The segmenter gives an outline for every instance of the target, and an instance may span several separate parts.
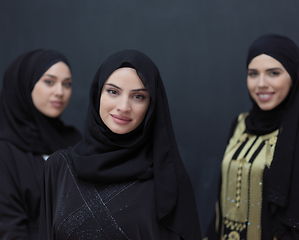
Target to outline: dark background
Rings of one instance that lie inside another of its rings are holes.
[[[246,85],[246,74],[245,61],[248,47],[256,37],[266,33],[278,33],[286,35],[299,44],[299,0],[293,0],[113,0],[18,0],[0,0],[0,85],[5,70],[14,58],[26,51],[38,48],[47,48],[56,49],[64,53],[71,62],[74,82],[72,99],[62,118],[67,122],[74,125],[82,131],[88,102],[89,87],[96,71],[105,58],[117,51],[130,48],[143,51],[155,62],[160,70],[167,92],[175,131],[180,151],[192,181],[197,200],[199,214],[203,233],[205,232],[213,212],[220,166],[231,122],[239,112],[248,111],[250,106]]]

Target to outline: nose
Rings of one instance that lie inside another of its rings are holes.
[[[261,74],[258,80],[258,87],[263,88],[268,87],[268,85],[267,80],[265,75]]]
[[[131,107],[130,102],[128,97],[123,97],[119,99],[119,101],[118,105],[117,110],[123,112],[127,112],[131,111]]]
[[[55,91],[55,95],[59,97],[62,97],[63,95],[63,88],[62,84],[58,83],[57,83],[54,90]]]

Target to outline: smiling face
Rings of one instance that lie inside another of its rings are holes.
[[[70,70],[68,66],[63,62],[58,62],[50,67],[42,76],[36,83],[32,91],[31,95],[34,106],[42,113],[46,116],[53,118],[59,117],[67,105],[71,96],[72,90],[72,78]]]
[[[273,109],[279,105],[287,96],[289,92],[292,85],[292,81],[290,76],[286,70],[281,63],[272,57],[262,54],[252,59],[248,66],[248,70],[247,85],[251,96],[260,108],[261,110],[268,111]]]
[[[125,134],[130,132],[137,128],[141,123],[145,116],[150,103],[150,96],[136,72],[136,69],[125,67],[116,70],[110,75],[104,85],[101,93],[99,114],[102,120],[111,131],[118,134]]]

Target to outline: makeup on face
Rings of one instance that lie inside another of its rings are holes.
[[[292,80],[290,76],[286,70],[281,63],[274,58],[265,54],[262,54],[252,59],[248,66],[247,86],[251,96],[261,109],[265,111],[271,110],[278,106],[287,96],[289,92],[292,85]]]
[[[33,89],[31,94],[33,103],[36,108],[42,113],[46,116],[54,118],[60,116],[63,111],[68,104],[71,96],[72,90],[72,78],[70,70],[68,66],[63,62],[58,62],[50,67],[42,76],[36,83]]]
[[[150,101],[150,96],[136,72],[134,68],[124,67],[116,70],[109,76],[102,89],[100,101],[100,107],[99,112],[103,122],[113,132],[119,134],[123,134],[131,132],[139,126],[143,120],[146,114]]]

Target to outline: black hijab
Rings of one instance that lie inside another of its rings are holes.
[[[266,168],[264,176],[265,183],[264,188],[265,190],[264,199],[270,203],[273,217],[277,222],[275,223],[276,227],[275,232],[279,237],[285,230],[280,223],[295,228],[299,229],[299,184],[299,96],[299,83],[298,79],[299,53],[297,45],[293,41],[286,37],[274,34],[267,34],[257,39],[252,45],[249,50],[247,62],[247,66],[253,58],[261,54],[269,55],[279,61],[287,71],[291,77],[293,84],[287,97],[279,106],[270,111],[261,111],[255,102],[249,116],[246,120],[246,127],[249,132],[254,134],[261,135],[272,132],[274,130],[279,128],[279,133],[272,163],[270,169]]]
[[[122,182],[132,180],[154,178],[155,188],[156,216],[160,223],[179,235],[184,239],[201,239],[195,200],[190,180],[179,154],[171,121],[166,94],[159,71],[154,63],[144,54],[135,50],[124,50],[111,55],[101,66],[95,76],[91,86],[90,95],[90,102],[84,132],[84,138],[70,151],[78,177],[89,181],[105,183]],[[145,118],[142,124],[130,133],[119,135],[110,131],[102,121],[99,115],[99,105],[101,90],[106,80],[119,67],[133,67],[151,96],[150,104]]]
[[[47,70],[55,63],[62,61],[69,66],[67,59],[59,52],[52,50],[34,50],[20,56],[11,63],[4,75],[2,88],[0,98],[0,139],[8,141],[22,150],[26,152],[32,152],[38,154],[50,154],[57,150],[73,145],[81,139],[81,135],[76,129],[64,125],[59,118],[50,118],[44,115],[35,108],[31,97],[31,93],[36,83]]]

